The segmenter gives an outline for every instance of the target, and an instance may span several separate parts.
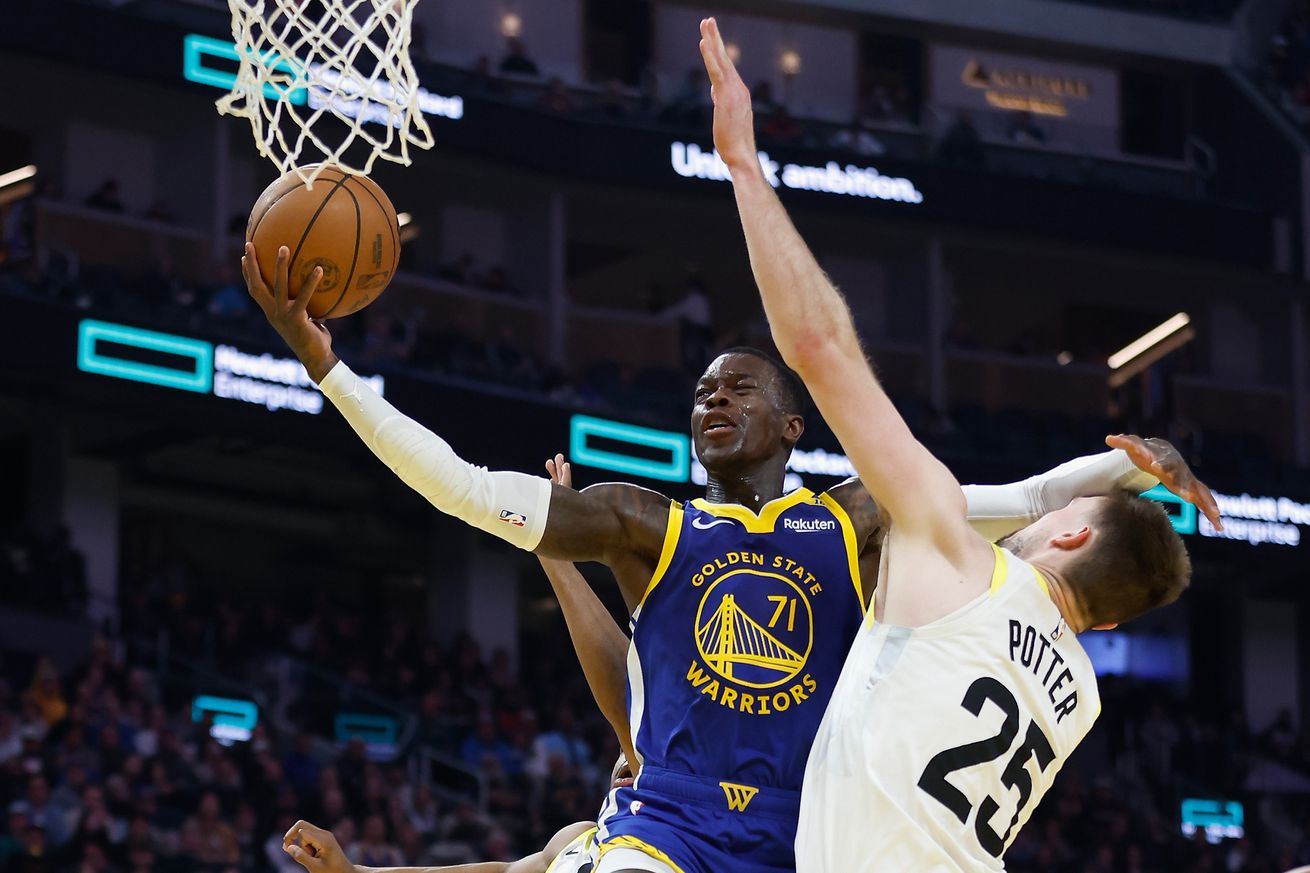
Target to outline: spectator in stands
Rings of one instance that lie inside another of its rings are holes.
[[[869,128],[870,123],[864,117],[856,116],[849,126],[838,129],[830,139],[830,144],[834,147],[865,156],[875,156],[884,154],[886,150],[883,144]]]
[[[528,76],[537,76],[541,74],[537,64],[528,56],[525,44],[518,37],[510,37],[507,42],[506,54],[501,61],[499,67],[501,73]]]
[[[48,846],[44,829],[38,824],[29,822],[22,834],[20,850],[11,854],[5,863],[2,873],[54,873],[56,868]]]
[[[484,757],[491,756],[507,774],[521,772],[522,762],[507,743],[497,735],[493,716],[488,712],[484,712],[479,715],[474,731],[466,739],[460,749],[460,757],[469,766],[477,768],[481,767]]]
[[[175,223],[177,219],[175,214],[162,199],[155,199],[150,205],[144,213],[143,218],[150,221],[165,223]]]
[[[21,801],[15,801],[7,808],[7,818],[5,831],[0,834],[0,870],[4,870],[9,858],[16,854],[24,851],[23,837],[29,824],[25,809]]]
[[[1037,123],[1031,112],[1024,111],[1015,113],[1011,117],[1007,133],[1008,138],[1014,143],[1029,145],[1038,145],[1045,144],[1047,140],[1047,135]]]
[[[42,719],[47,726],[51,726],[64,719],[68,712],[68,705],[63,695],[56,666],[49,657],[43,657],[38,661],[28,694],[29,698],[36,706]]]
[[[706,82],[703,68],[699,65],[688,69],[681,85],[671,97],[669,103],[659,115],[660,120],[669,123],[691,126],[700,125],[706,121],[709,104],[709,88]]]
[[[689,275],[686,281],[683,295],[679,301],[659,312],[662,317],[676,319],[681,325],[680,345],[684,367],[690,370],[698,370],[708,358],[710,345],[714,338],[714,324],[710,299],[704,284],[697,275]]]
[[[862,121],[879,122],[898,120],[903,120],[899,111],[892,98],[891,93],[885,84],[879,82],[867,86],[862,89],[859,96],[857,114],[857,119]]]
[[[656,115],[661,104],[660,95],[660,79],[654,64],[648,63],[642,67],[638,77],[639,104],[638,109],[643,116],[652,116]]]
[[[526,384],[532,384],[538,369],[536,363],[525,349],[523,342],[511,324],[500,324],[496,337],[486,344],[486,361],[489,374],[500,379]]]
[[[803,132],[801,125],[784,104],[777,104],[773,112],[763,119],[759,127],[760,138],[782,143],[792,143],[801,139]]]
[[[215,288],[210,297],[207,309],[209,314],[221,319],[237,321],[246,318],[252,311],[251,307],[252,301],[231,264],[224,262],[217,267]]]
[[[85,610],[88,593],[87,589],[85,557],[72,546],[70,529],[65,525],[59,525],[54,528],[40,555],[41,572],[47,581],[48,596],[52,598],[54,607],[64,612],[81,615]]]
[[[201,796],[195,812],[183,825],[181,837],[183,851],[197,863],[209,865],[234,865],[240,862],[240,850],[235,831],[230,824],[221,817],[221,809],[218,795],[213,791],[206,791]]]
[[[452,262],[441,267],[437,273],[438,278],[444,279],[462,285],[469,286],[475,283],[474,262],[473,255],[469,252],[464,252]]]
[[[404,865],[404,858],[398,848],[387,841],[386,823],[381,815],[374,814],[369,816],[365,821],[361,838],[350,847],[348,855],[354,863],[368,867],[396,867]]]
[[[592,766],[591,751],[585,740],[579,735],[576,717],[569,706],[561,706],[555,711],[555,728],[538,736],[532,748],[532,756],[525,766],[525,770],[537,779],[545,779],[550,775],[556,759],[566,762],[568,772],[584,772]]]
[[[1278,714],[1274,721],[1265,730],[1261,736],[1262,743],[1269,752],[1281,760],[1289,760],[1297,743],[1298,735],[1293,720],[1291,710],[1284,708]]]
[[[50,184],[48,180],[43,179],[39,182],[34,194],[14,201],[0,211],[0,266],[7,268],[18,268],[26,266],[30,263],[35,253],[36,207],[38,198],[42,197],[42,188]]]
[[[382,365],[407,362],[417,342],[417,324],[426,310],[421,310],[421,314],[416,313],[414,317],[404,319],[396,318],[385,312],[370,312],[365,315],[366,323],[365,335],[360,352],[360,360],[373,365]]]
[[[93,208],[120,213],[124,212],[125,208],[120,195],[119,182],[113,178],[106,178],[99,187],[86,198],[85,204]]]
[[[23,742],[14,713],[0,708],[0,765],[16,757],[22,752]]]
[[[493,68],[491,59],[486,54],[477,58],[470,70],[468,78],[470,92],[485,95],[494,95],[503,93],[505,89],[504,81],[497,76]]]
[[[979,133],[973,122],[971,114],[967,112],[960,112],[947,130],[938,147],[939,157],[948,164],[971,166],[979,166],[984,162],[985,158]]]
[[[517,290],[510,280],[507,270],[502,266],[497,265],[490,268],[487,272],[477,279],[475,284],[481,289],[506,294],[518,294]]]
[[[758,117],[766,117],[777,111],[781,107],[781,103],[775,99],[771,82],[767,80],[759,80],[751,91],[752,110]]]
[[[568,88],[560,77],[554,76],[549,80],[546,90],[541,93],[537,101],[537,106],[546,111],[561,114],[571,114],[575,112],[577,107],[572,95]]]
[[[625,119],[631,115],[631,111],[628,98],[624,91],[623,85],[618,79],[612,78],[606,82],[604,94],[597,100],[593,110],[595,114],[607,119],[615,121]]]

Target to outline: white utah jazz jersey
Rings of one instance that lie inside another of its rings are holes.
[[[597,829],[593,828],[580,835],[567,845],[555,858],[548,867],[546,873],[592,873],[599,862],[599,846],[597,840]]]
[[[851,650],[813,746],[806,769],[797,842],[798,873],[968,873],[1003,870],[1002,855],[1052,783],[1061,766],[1090,729],[1101,708],[1094,669],[1074,634],[1066,632],[1041,576],[1011,553],[996,547],[996,566],[990,591],[948,616],[918,629],[867,622]]]

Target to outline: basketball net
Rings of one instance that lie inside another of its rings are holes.
[[[248,118],[259,153],[273,161],[283,173],[295,170],[308,185],[329,164],[354,174],[368,174],[378,158],[409,166],[411,146],[429,149],[434,140],[419,105],[420,85],[409,54],[413,0],[228,0],[239,67],[231,93],[217,101],[219,113]]]

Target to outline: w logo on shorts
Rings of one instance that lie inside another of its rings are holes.
[[[720,781],[720,785],[724,791],[729,809],[744,812],[757,793],[759,789],[755,787]]]

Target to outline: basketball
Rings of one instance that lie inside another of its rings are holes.
[[[289,295],[294,299],[317,266],[324,272],[307,310],[311,318],[338,318],[357,312],[379,296],[389,283],[397,267],[400,243],[397,216],[392,203],[379,186],[366,176],[348,174],[333,166],[323,170],[310,190],[293,170],[269,185],[253,205],[247,228],[246,239],[254,244],[263,279],[272,289],[278,249],[284,245],[290,250]]]

